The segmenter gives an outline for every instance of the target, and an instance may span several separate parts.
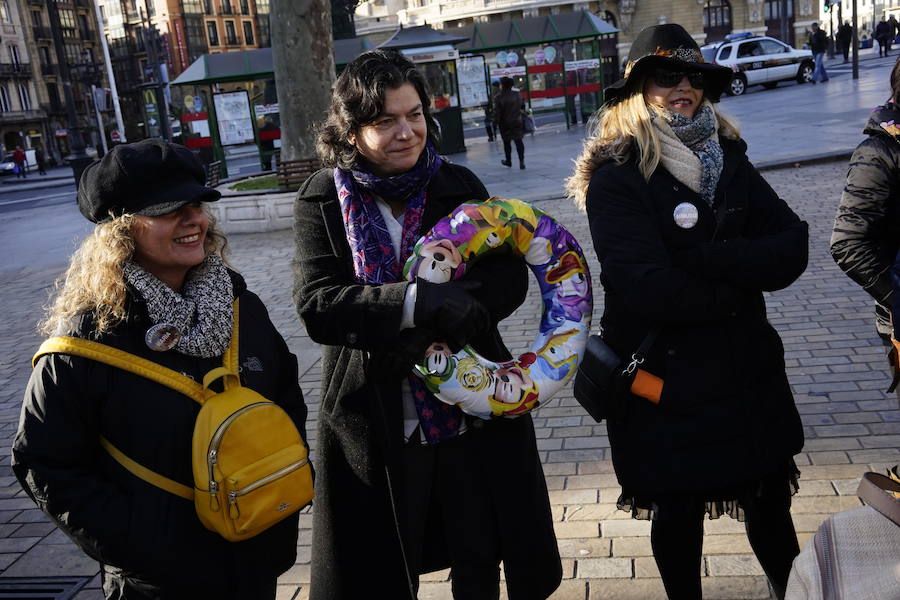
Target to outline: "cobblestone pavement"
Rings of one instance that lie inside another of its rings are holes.
[[[889,381],[879,340],[873,330],[871,300],[835,267],[827,251],[830,229],[847,165],[834,162],[768,171],[767,180],[811,226],[810,267],[796,284],[768,297],[770,318],[784,339],[789,376],[804,423],[807,443],[797,462],[802,470],[801,489],[793,504],[794,520],[803,544],[828,514],[860,504],[854,493],[861,473],[900,463],[900,413],[896,398],[883,392]],[[564,581],[554,599],[656,599],[665,597],[650,549],[649,523],[633,521],[613,506],[619,490],[611,466],[605,425],[596,425],[576,404],[568,388],[534,415],[564,566]],[[0,271],[4,311],[0,318],[0,551],[0,588],[9,577],[95,576],[77,596],[78,600],[101,599],[96,566],[47,521],[20,489],[9,468],[9,446],[16,427],[21,397],[29,372],[29,357],[40,341],[33,326],[61,265],[37,261],[34,267]],[[290,302],[292,232],[231,235],[232,261],[267,304],[274,321],[300,360],[303,391],[311,408],[309,429],[314,447],[319,392],[319,354],[296,317]],[[706,522],[703,568],[705,597],[712,599],[769,599],[768,587],[739,522],[726,518]],[[302,514],[297,564],[279,579],[279,599],[304,598],[309,577],[311,514]],[[534,284],[527,302],[501,325],[505,339],[515,352],[527,349],[542,307]],[[591,246],[586,221],[566,199],[542,200],[538,205],[564,223],[587,246]],[[420,598],[450,598],[447,571],[424,576]],[[585,248],[595,274],[599,270],[591,247]],[[489,192],[503,194],[502,187],[488,183]]]

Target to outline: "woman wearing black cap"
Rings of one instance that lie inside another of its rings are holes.
[[[192,487],[191,442],[199,405],[189,397],[142,377],[86,358],[50,353],[38,359],[27,388],[12,456],[13,471],[29,495],[85,552],[101,563],[104,594],[110,599],[189,598],[275,598],[276,577],[295,563],[298,522],[296,513],[248,541],[230,542],[202,526],[192,502],[153,486],[129,472],[101,446],[101,436],[129,458],[176,483]],[[219,198],[217,191],[204,187],[203,168],[188,149],[154,139],[118,146],[83,173],[77,197],[82,214],[97,225],[74,255],[41,329],[45,334],[73,336],[98,341],[183,373],[197,381],[219,365],[232,337],[232,302],[240,297],[239,356],[242,383],[284,408],[303,434],[307,411],[298,385],[296,360],[272,324],[260,299],[247,290],[244,279],[223,263],[224,240],[203,205]]]
[[[732,76],[731,70],[705,63],[696,43],[680,25],[666,24],[642,30],[631,49],[624,78],[606,90],[607,100],[567,186],[587,215],[602,271],[599,279],[604,288],[603,338],[624,358],[649,341],[642,369],[660,378],[625,399],[622,417],[608,423],[613,462],[623,491],[617,505],[639,519],[652,519],[651,545],[668,595],[679,600],[701,598],[700,569],[704,514],[714,519],[724,513],[745,522],[750,543],[778,596],[782,597],[798,544],[788,508],[799,474],[792,458],[804,445],[801,423],[787,381],[781,339],[767,320],[763,292],[785,288],[801,275],[807,264],[807,227],[774,192],[747,159],[737,128],[713,107]]]

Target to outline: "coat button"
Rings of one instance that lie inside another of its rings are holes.
[[[346,335],[347,342],[351,344],[353,344],[357,342],[358,338],[357,334],[355,332],[351,332]]]
[[[673,185],[673,190],[675,191],[679,191],[679,186],[677,185]]]
[[[667,350],[667,355],[670,356],[674,356],[676,355],[676,351],[674,349],[671,349]]]
[[[473,428],[479,429],[483,428],[484,424],[484,421],[480,419],[475,419],[472,424]]]

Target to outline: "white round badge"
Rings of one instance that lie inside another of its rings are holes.
[[[687,202],[684,202],[677,205],[674,210],[673,215],[675,223],[680,227],[686,229],[694,228],[699,219],[699,213],[697,207],[691,203]]]
[[[167,351],[175,347],[180,340],[181,335],[177,327],[171,324],[165,323],[159,323],[149,328],[145,335],[145,342],[148,347],[155,351],[162,352]]]

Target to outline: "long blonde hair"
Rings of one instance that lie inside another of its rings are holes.
[[[636,91],[617,103],[604,105],[591,119],[588,128],[588,135],[580,155],[575,161],[574,173],[566,181],[566,191],[580,210],[585,210],[585,197],[591,176],[598,167],[610,161],[621,164],[629,160],[635,151],[638,158],[638,169],[648,182],[660,161],[660,142],[651,118],[651,111],[655,109],[647,104],[643,96],[643,80],[635,87]],[[715,104],[711,104],[718,122],[720,135],[732,139],[740,139],[738,124],[717,110]]]
[[[124,214],[97,225],[71,256],[67,270],[55,283],[55,291],[46,310],[46,316],[38,325],[39,332],[46,335],[57,335],[71,332],[76,315],[89,311],[93,313],[94,333],[99,334],[107,332],[126,319],[126,286],[122,267],[133,256],[135,245],[133,231],[137,221],[133,214]],[[218,253],[224,257],[227,252],[227,240],[218,227],[215,219],[205,207],[209,223],[204,244],[206,253]]]

